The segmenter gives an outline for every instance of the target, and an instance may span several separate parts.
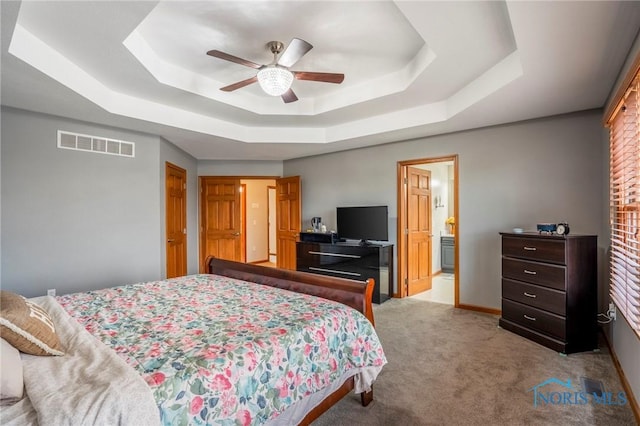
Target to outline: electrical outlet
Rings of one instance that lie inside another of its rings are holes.
[[[609,305],[609,309],[607,313],[609,317],[613,320],[616,320],[616,307],[614,303],[610,303]]]
[[[53,289],[48,289],[47,291],[47,295],[50,296],[55,296],[56,294],[56,290],[55,288]]]

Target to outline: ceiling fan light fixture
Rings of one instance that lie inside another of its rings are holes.
[[[287,69],[274,65],[270,65],[259,70],[257,74],[258,81],[264,92],[272,96],[280,96],[289,90],[293,81],[293,74]]]

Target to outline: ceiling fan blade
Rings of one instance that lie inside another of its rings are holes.
[[[298,99],[294,92],[290,89],[282,95],[281,96],[283,100],[285,103],[289,103],[297,101]]]
[[[287,47],[278,60],[278,64],[284,67],[290,67],[303,57],[307,52],[313,48],[311,44],[303,40],[297,38],[293,38]]]
[[[252,68],[259,69],[262,65],[225,53],[218,50],[210,50],[206,54],[214,57],[232,62]]]
[[[253,76],[253,77],[243,80],[227,86],[220,88],[220,90],[228,92],[230,92],[246,86],[253,83],[257,82],[257,76]]]
[[[334,73],[307,72],[295,71],[294,73],[296,80],[305,80],[321,82],[335,83],[338,84],[343,82],[344,78],[344,74]]]

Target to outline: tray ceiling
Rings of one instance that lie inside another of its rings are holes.
[[[602,107],[640,26],[640,2],[357,2],[288,1],[70,2],[2,2],[2,104],[158,134],[200,159],[285,159],[593,108]],[[256,70],[205,55],[212,48],[264,65],[273,59],[265,44],[274,39],[287,44],[294,36],[308,41],[315,47],[293,66],[294,70],[345,73],[342,85],[295,80],[292,87],[300,101],[287,104],[262,92],[257,83],[229,93],[218,88],[253,76]]]

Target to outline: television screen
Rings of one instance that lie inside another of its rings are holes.
[[[387,206],[362,206],[360,207],[337,207],[337,231],[340,238],[361,240],[388,241],[388,210]]]

